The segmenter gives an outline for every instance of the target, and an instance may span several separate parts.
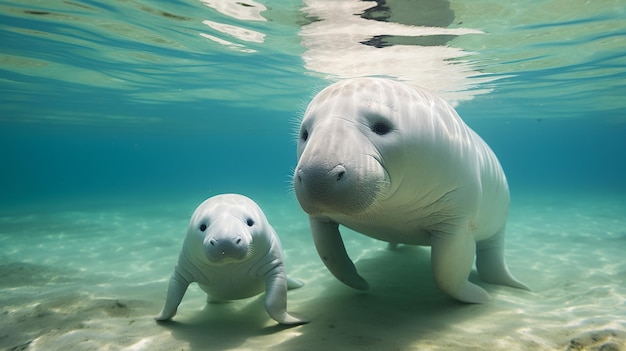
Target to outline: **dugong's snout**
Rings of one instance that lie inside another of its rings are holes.
[[[225,263],[229,261],[240,261],[244,259],[249,255],[250,247],[244,237],[239,235],[235,236],[208,236],[204,241],[205,254],[208,260],[213,263]]]
[[[303,210],[311,215],[327,215],[339,213],[347,215],[362,214],[371,210],[388,185],[388,177],[382,163],[382,157],[375,142],[371,140],[371,135],[376,133],[364,128],[363,122],[358,120],[358,112],[344,112],[337,114],[327,114],[312,112],[304,117],[301,127],[300,138],[298,142],[298,164],[294,172],[293,183],[296,195]],[[316,117],[322,120],[317,122]]]
[[[306,193],[314,197],[323,197],[325,192],[338,194],[336,193],[349,190],[349,177],[346,177],[346,167],[342,164],[338,164],[330,167],[316,167],[298,166],[294,175],[294,185],[297,189],[296,192]]]
[[[320,214],[332,212],[345,213],[359,213],[368,209],[377,198],[377,187],[371,185],[377,182],[371,180],[372,174],[361,172],[355,167],[342,163],[331,164],[309,163],[300,163],[294,173],[293,184],[296,196],[303,210],[309,214]]]
[[[350,191],[350,176],[347,175],[346,167],[342,164],[338,164],[331,167],[302,165],[298,166],[294,175],[294,186],[297,197],[304,210],[309,213],[317,207],[322,206],[326,203],[333,202],[344,196],[348,196]]]

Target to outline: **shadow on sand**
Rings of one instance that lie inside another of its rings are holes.
[[[312,350],[353,348],[379,350],[402,350],[426,335],[432,340],[434,334],[450,332],[449,328],[457,321],[463,320],[484,309],[481,305],[462,304],[447,297],[435,287],[430,269],[430,255],[428,249],[416,247],[401,246],[394,250],[380,250],[356,263],[360,273],[370,282],[370,292],[362,293],[344,286],[328,274],[323,278],[309,283],[298,292],[298,298],[290,298],[290,310],[303,314],[311,319],[311,323],[294,327],[282,326],[269,319],[262,306],[262,295],[236,311],[238,304],[208,305],[184,323],[173,321],[161,325],[171,330],[174,338],[188,342],[193,350],[207,349],[218,350],[234,349],[245,344],[245,348],[270,348],[274,350]]]

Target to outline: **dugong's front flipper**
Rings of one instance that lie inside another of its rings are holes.
[[[489,296],[487,292],[477,285],[469,282],[468,277],[473,265],[476,245],[474,239],[466,232],[453,233],[433,232],[431,239],[431,256],[433,275],[437,286],[448,295],[460,301],[471,303],[483,303],[489,301]]]
[[[284,271],[282,273],[277,266],[273,271],[268,272],[266,276],[266,293],[264,302],[266,310],[270,317],[282,324],[291,325],[304,324],[310,322],[306,318],[298,317],[287,312],[287,301],[286,299],[289,279],[285,276]]]
[[[170,280],[166,300],[165,305],[162,310],[155,318],[155,320],[160,321],[168,320],[175,316],[178,307],[190,283],[178,272],[178,268],[176,268]]]
[[[368,290],[369,286],[367,282],[358,274],[353,263],[347,254],[345,247],[338,228],[338,224],[334,222],[324,222],[310,218],[310,224],[315,246],[320,257],[329,270],[338,280],[351,287],[358,290]]]

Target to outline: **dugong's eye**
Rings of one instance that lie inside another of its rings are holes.
[[[379,121],[371,125],[370,129],[375,133],[379,135],[383,135],[388,134],[391,130],[391,126],[387,123],[383,121]]]
[[[200,231],[204,232],[206,230],[207,226],[206,224],[201,224],[199,227]]]
[[[249,218],[246,220],[246,224],[250,227],[251,227],[255,224],[254,223],[253,219]]]
[[[301,132],[301,138],[303,141],[307,141],[309,134],[307,129],[303,129]]]

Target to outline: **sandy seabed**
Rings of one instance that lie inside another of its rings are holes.
[[[434,285],[430,268],[430,248],[401,246],[393,252],[383,243],[343,229],[346,245],[361,274],[370,282],[370,291],[362,294],[335,281],[316,255],[308,229],[308,221],[291,196],[250,196],[260,204],[283,242],[289,275],[306,282],[305,287],[288,292],[288,310],[309,317],[312,323],[294,327],[281,326],[267,316],[263,308],[263,296],[222,304],[207,304],[204,293],[194,284],[190,287],[173,321],[157,324],[153,319],[163,305],[167,286],[191,213],[204,198],[160,201],[154,199],[70,204],[62,206],[41,206],[0,211],[0,350],[338,350],[343,349],[384,350],[626,350],[626,197],[621,194],[539,194],[514,197],[507,233],[507,260],[513,273],[532,288],[532,292],[486,284],[474,274],[469,278],[489,291],[493,301],[480,305],[458,303],[442,294]]]

